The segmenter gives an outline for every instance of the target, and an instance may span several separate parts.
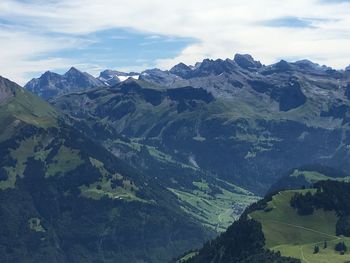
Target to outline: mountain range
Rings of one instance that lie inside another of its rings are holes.
[[[151,147],[185,164],[198,166],[201,170],[261,195],[287,170],[307,164],[319,163],[349,171],[348,152],[349,137],[348,128],[349,117],[350,71],[339,71],[304,60],[293,63],[282,61],[273,65],[265,66],[248,55],[236,55],[233,60],[205,60],[192,67],[180,64],[167,71],[155,70],[147,70],[141,73],[138,80],[132,79],[107,87],[98,87],[53,98],[49,102],[79,122],[83,133],[87,126],[94,131],[96,139],[123,158],[130,159],[130,149],[135,149],[134,143]],[[126,143],[119,143],[119,135],[122,135],[133,141],[126,151]]]
[[[126,73],[118,71],[112,70],[106,70],[101,72],[99,77],[96,78],[89,74],[85,72],[80,71],[74,67],[71,67],[65,74],[61,75],[60,74],[48,71],[43,74],[38,78],[34,78],[27,83],[24,87],[32,92],[45,99],[49,99],[55,97],[72,92],[77,91],[83,90],[95,87],[104,86],[112,86],[125,80],[129,78],[133,78],[137,79],[139,76],[139,74],[135,72]]]
[[[150,69],[140,73],[105,70],[97,78],[73,68],[63,75],[47,72],[22,87],[0,76],[0,168],[0,221],[0,258],[2,262],[168,262],[175,257],[177,262],[225,262],[305,263],[336,259],[336,263],[348,260],[348,254],[340,255],[328,248],[312,254],[314,248],[328,242],[333,247],[340,242],[349,243],[348,236],[348,206],[339,193],[347,193],[350,170],[350,69],[337,70],[305,60],[264,65],[249,55],[236,54],[233,59],[204,60],[192,66],[181,63],[168,70]],[[327,194],[321,195],[319,189],[326,189]]]
[[[102,86],[105,84],[103,82],[95,78],[88,73],[84,73],[73,67],[72,68],[63,75],[62,75],[48,71],[44,73],[41,77],[37,79],[33,79],[26,84],[25,88],[38,95],[46,99],[57,96],[74,91],[90,88],[98,86]]]

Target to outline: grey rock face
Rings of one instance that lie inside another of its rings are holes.
[[[243,54],[236,54],[234,58],[234,61],[241,67],[245,69],[254,69],[261,68],[262,66],[262,65],[259,61],[255,61],[253,57],[251,55],[247,54],[241,55]]]
[[[70,85],[84,88],[88,88],[92,87],[101,86],[102,84],[101,82],[88,73],[82,72],[73,67],[70,70],[64,74],[64,76],[66,80]]]
[[[259,97],[259,101],[270,102],[272,107],[281,111],[288,111],[304,105],[308,97],[323,96],[331,89],[333,93],[337,89],[346,87],[350,81],[350,66],[344,71],[338,71],[326,66],[321,66],[306,59],[293,62],[281,61],[274,64],[265,66],[248,54],[236,54],[233,59],[219,59],[215,60],[207,59],[190,66],[180,62],[169,70],[151,69],[146,70],[140,74],[133,72],[127,73],[114,70],[104,70],[97,79],[72,67],[65,75],[47,72],[37,79],[31,80],[25,87],[35,93],[47,99],[68,93],[98,86],[114,86],[130,78],[135,78],[168,88],[176,88],[190,86],[197,88],[203,88],[218,98],[248,100],[253,97]],[[342,89],[337,96],[347,96]],[[294,82],[294,86],[290,86],[290,82]],[[303,81],[309,84],[303,86]]]
[[[190,76],[192,72],[192,68],[183,63],[180,63],[171,68],[169,72],[178,76],[183,77],[181,78],[186,78]]]
[[[63,75],[62,75],[48,71],[43,74],[40,78],[35,78],[28,82],[25,86],[25,88],[45,99],[48,99],[65,94],[90,88],[100,86],[104,86],[105,84],[88,73],[82,72],[77,69],[73,67],[72,68]]]
[[[289,62],[282,60],[277,63],[266,66],[257,61],[250,55],[246,55],[236,54],[233,60],[229,59],[224,60],[220,59],[214,60],[206,59],[192,67],[186,65],[182,63],[175,66],[169,71],[163,71],[158,69],[148,70],[141,74],[142,79],[151,82],[170,88],[175,88],[189,86],[197,88],[203,88],[218,98],[231,99],[235,99],[248,102],[253,99],[257,98],[261,101],[266,102],[272,108],[279,111],[289,111],[300,107],[305,104],[308,99],[314,99],[327,100],[327,93],[332,93],[335,97],[342,98],[346,96],[350,97],[349,93],[344,90],[350,82],[349,68],[345,71],[338,71],[326,66],[321,66],[308,60],[302,60],[294,62]]]
[[[182,79],[182,78],[168,71],[163,71],[159,69],[151,69],[143,72],[141,74],[139,78],[141,80],[148,81],[153,83],[158,84],[169,86],[175,85],[175,83],[177,80],[178,79]]]

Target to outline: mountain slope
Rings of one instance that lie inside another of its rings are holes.
[[[72,68],[63,75],[62,75],[48,71],[43,74],[40,78],[33,79],[26,84],[25,88],[45,99],[47,99],[64,94],[75,91],[82,90],[94,87],[106,85],[101,81],[95,78],[88,73],[82,72],[73,67]]]
[[[167,147],[167,139],[163,138],[161,134],[173,130],[171,124],[182,120],[182,116],[191,117],[188,113],[188,109],[199,107],[204,107],[213,100],[213,96],[202,89],[194,89],[189,87],[167,90],[139,81],[128,80],[114,87],[93,90],[71,94],[58,98],[52,102],[71,116],[76,121],[75,126],[96,140],[102,143],[109,151],[122,158],[138,169],[144,171],[170,190],[175,193],[183,205],[185,211],[205,225],[218,231],[222,231],[237,218],[247,205],[257,199],[252,193],[224,180],[219,178],[209,170],[202,169],[196,162],[195,154],[191,154],[186,151],[175,151]],[[148,138],[148,133],[153,135]],[[201,138],[198,136],[199,143]]]
[[[350,181],[350,176],[342,171],[330,167],[319,165],[307,165],[298,168],[290,170],[286,175],[282,177],[276,182],[272,185],[269,191],[271,193],[278,191],[285,190],[289,190],[312,187],[312,185],[320,181],[333,180],[338,181],[342,181],[346,182]]]
[[[288,190],[269,195],[246,210],[239,221],[230,226],[226,232],[216,239],[208,243],[199,251],[188,254],[187,259],[179,262],[204,263],[209,262],[214,263],[225,262],[300,262],[307,263],[326,262],[343,263],[350,259],[350,254],[346,251],[336,251],[336,247],[340,244],[350,245],[349,216],[350,212],[348,203],[350,183],[331,181],[324,181],[316,184],[314,189],[294,190]],[[306,210],[306,206],[312,208]]]
[[[213,233],[185,215],[174,195],[155,181],[133,169],[65,123],[65,117],[45,102],[8,80],[0,77],[0,120],[3,124],[0,131],[0,222],[0,248],[1,262],[160,262],[164,262],[187,249],[198,246]]]
[[[252,263],[256,262],[263,263],[298,263],[299,261],[294,259],[281,257],[278,253],[274,253],[264,248],[265,241],[261,226],[257,221],[241,219],[230,226],[225,233],[224,233],[216,239],[205,244],[201,250],[188,259],[180,259],[176,262],[199,263]]]
[[[343,254],[334,250],[336,244],[343,242],[348,246],[350,245],[349,232],[340,232],[339,222],[346,220],[344,216],[350,214],[348,209],[342,214],[335,204],[343,199],[347,200],[347,196],[339,189],[346,188],[348,193],[349,184],[339,182],[323,181],[315,185],[317,189],[323,189],[324,193],[316,189],[296,190],[290,190],[284,191],[272,197],[272,200],[268,202],[265,209],[251,213],[250,216],[262,224],[267,247],[276,251],[280,251],[282,255],[295,257],[306,263],[327,261],[336,263],[345,261],[350,259],[350,253]],[[315,200],[313,212],[309,212],[305,214],[298,208],[294,207],[293,200],[300,195],[306,198],[309,196],[314,196]],[[320,246],[320,252],[314,252],[315,246]],[[349,220],[343,226],[349,227]],[[323,202],[328,205],[323,206]],[[336,189],[334,193],[332,188]]]
[[[344,87],[324,88],[311,86],[308,75],[296,78],[290,76],[301,72],[293,71],[288,73],[275,74],[271,83],[260,82],[235,90],[237,96],[225,98],[215,96],[207,91],[213,86],[169,88],[153,83],[130,80],[109,88],[97,89],[66,95],[51,101],[56,106],[83,124],[99,130],[98,140],[102,139],[105,146],[113,152],[124,156],[117,134],[125,136],[134,144],[148,145],[182,163],[192,166],[198,166],[202,171],[216,175],[221,179],[243,187],[260,194],[264,194],[280,175],[287,170],[311,163],[319,163],[350,171],[349,152],[348,146],[350,139],[349,126],[347,121],[349,101],[344,94]],[[253,86],[267,89],[262,93],[254,91]],[[332,85],[338,80],[327,77]],[[317,85],[323,85],[320,78]],[[299,97],[301,90],[303,95]]]

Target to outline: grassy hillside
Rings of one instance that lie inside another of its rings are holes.
[[[67,112],[74,119],[73,125],[89,136],[104,145],[110,152],[127,162],[132,166],[150,176],[172,192],[181,203],[182,210],[204,226],[221,233],[236,219],[240,216],[241,212],[258,198],[251,191],[247,191],[226,180],[220,178],[213,172],[198,165],[195,154],[174,151],[165,146],[160,135],[155,135],[160,131],[170,125],[169,121],[183,118],[173,110],[190,107],[191,99],[195,99],[194,103],[203,104],[213,99],[210,95],[202,90],[194,91],[190,88],[170,91],[165,91],[158,87],[150,86],[145,82],[129,82],[119,87],[100,89],[94,89],[86,92],[70,94],[66,96],[58,98],[54,103]],[[80,99],[89,101],[89,110],[81,113],[80,108],[87,106]],[[200,144],[204,138],[197,134],[192,138]],[[154,134],[153,138],[146,138],[145,129]],[[184,113],[188,118],[195,118],[194,113]],[[132,120],[127,118],[130,113],[137,119]],[[138,108],[136,112],[131,113],[137,105]],[[137,138],[130,133],[138,133]],[[145,127],[153,123],[154,127]],[[137,84],[142,84],[142,90]],[[183,125],[184,130],[188,129]],[[69,103],[74,101],[74,105]]]
[[[296,192],[301,193],[305,193],[309,191],[316,191],[313,189],[308,189],[304,190],[284,191],[273,196],[271,201],[267,203],[267,207],[263,210],[255,211],[249,216],[262,224],[263,233],[266,239],[266,247],[272,250],[281,252],[282,256],[288,256],[298,258],[305,263],[330,262],[334,263],[343,262],[350,259],[350,254],[349,252],[342,256],[334,250],[335,244],[343,241],[350,247],[350,238],[336,236],[336,224],[338,219],[334,211],[325,211],[320,209],[315,211],[312,215],[300,216],[295,209],[290,206],[290,201],[292,197]],[[320,246],[320,253],[313,254],[315,245]],[[327,248],[323,250],[323,246],[325,241],[327,242]]]
[[[333,168],[321,165],[308,165],[304,166],[298,168],[289,170],[285,176],[283,176],[276,182],[271,186],[269,192],[274,192],[282,190],[294,189],[307,188],[312,187],[316,182],[329,180],[343,182],[350,182],[350,175],[338,169]]]
[[[188,87],[170,89],[153,86],[145,82],[131,80],[109,88],[99,88],[58,97],[51,102],[80,123],[79,129],[92,135],[95,139],[103,142],[109,150],[122,156],[129,155],[118,142],[121,135],[127,137],[133,143],[132,147],[143,145],[170,158],[174,161],[190,166],[194,164],[206,174],[213,174],[220,179],[240,186],[262,196],[285,170],[311,163],[321,163],[341,168],[350,171],[347,145],[349,140],[348,126],[340,118],[320,115],[327,106],[327,100],[311,94],[304,105],[288,111],[278,111],[271,101],[258,94],[251,94],[245,89],[239,90],[240,96],[233,96],[228,99],[214,97],[204,89]],[[311,87],[299,80],[297,85],[312,94]],[[348,100],[343,102],[349,104]]]
[[[218,232],[222,232],[226,230],[229,225],[231,225],[234,220],[237,220],[246,207],[259,199],[251,193],[236,186],[225,183],[227,189],[219,187],[216,188],[217,193],[213,193],[212,190],[206,181],[201,181],[199,182],[192,182],[196,189],[192,190],[185,190],[170,189],[178,198],[181,201],[182,207],[189,215],[200,222],[205,226],[213,229]]]
[[[217,232],[223,232],[233,221],[237,219],[247,206],[256,201],[258,197],[252,193],[226,181],[222,180],[211,174],[206,173],[193,162],[185,162],[175,158],[170,153],[162,151],[156,146],[151,146],[137,140],[131,140],[121,136],[119,139],[112,142],[108,139],[105,143],[105,147],[111,152],[115,154],[129,163],[133,166],[151,176],[155,179],[175,195],[181,203],[181,208],[191,217],[203,225]]]
[[[8,263],[17,262],[52,262],[56,263],[75,262],[165,262],[189,249],[196,247],[213,235],[213,231],[204,227],[186,215],[175,195],[160,185],[157,181],[131,167],[66,123],[61,114],[49,105],[10,81],[0,78],[0,119],[1,125],[0,132],[0,261]]]
[[[11,95],[7,97],[4,101],[0,101],[0,123],[2,123],[0,130],[0,141],[3,141],[11,137],[21,123],[29,124],[38,127],[45,128],[57,126],[59,118],[62,116],[59,112],[52,107],[46,102],[40,99],[36,96],[24,90],[14,83],[0,77],[0,85],[3,85],[0,89],[7,90]]]
[[[184,262],[191,263],[225,263],[229,262],[242,263],[300,263],[299,260],[288,257],[281,256],[280,253],[275,253],[265,248],[265,240],[261,225],[258,221],[242,218],[241,219],[233,223],[227,230],[216,239],[206,243],[200,251],[192,251],[175,261],[173,262],[180,263]]]
[[[350,245],[350,207],[349,203],[350,193],[350,183],[335,180],[327,181],[320,181],[314,184],[313,188],[308,189],[290,190],[281,191],[274,194],[269,194],[263,199],[255,203],[245,210],[239,220],[234,223],[222,234],[217,238],[207,243],[198,251],[191,251],[177,260],[191,263],[218,263],[235,262],[239,263],[256,262],[272,263],[285,262],[317,263],[322,262],[342,263],[350,261],[350,253],[347,249]],[[317,170],[313,172],[312,179],[317,174]],[[342,173],[337,173],[330,177],[333,177]],[[322,170],[327,174],[327,169]]]

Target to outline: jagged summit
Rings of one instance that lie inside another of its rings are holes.
[[[181,63],[178,64],[171,68],[169,72],[171,73],[182,77],[185,78],[191,74],[192,70],[193,69],[189,66],[181,62]]]
[[[80,70],[75,67],[71,67],[63,76],[69,77],[70,76],[85,76],[87,78],[93,80],[91,81],[96,81],[96,80],[93,76],[86,72],[84,72]]]
[[[72,66],[65,74],[61,75],[50,71],[46,71],[41,77],[33,79],[26,84],[25,88],[45,99],[49,99],[58,96],[71,92],[82,90],[98,86],[104,86],[105,84],[101,81],[95,78],[91,75],[85,72],[83,72]]]
[[[320,65],[311,61],[307,59],[302,59],[304,60],[299,60],[294,63],[294,64],[299,65],[306,67],[312,68],[316,68],[320,67]]]
[[[79,70],[74,67],[71,67],[64,75],[68,84],[72,86],[81,87],[81,89],[84,89],[103,85],[103,83],[99,80],[95,78],[91,75],[85,72],[83,72]]]
[[[59,74],[51,71],[47,71],[40,77],[47,78],[58,77],[62,75]],[[34,77],[33,79],[35,79]]]
[[[258,61],[254,60],[254,59],[251,55],[247,54],[236,54],[234,57],[234,61],[241,67],[245,69],[254,69],[261,68],[262,66],[262,64]]]
[[[220,75],[220,74],[232,72],[235,68],[235,66],[232,60],[226,59],[227,60],[218,59],[214,60],[210,59],[205,59],[199,66],[199,67],[194,70],[194,76],[199,77],[199,76],[214,75]]]
[[[45,72],[40,78],[31,80],[25,87],[31,91],[46,99],[48,99],[72,92],[79,91],[89,88],[101,86],[114,86],[130,78],[143,80],[163,86],[170,87],[179,87],[188,85],[198,87],[203,87],[210,90],[215,96],[226,97],[230,97],[234,96],[236,88],[241,88],[249,83],[257,77],[263,79],[274,74],[290,74],[294,73],[303,74],[308,74],[320,76],[339,76],[340,72],[324,65],[320,65],[308,59],[304,59],[293,62],[282,60],[274,64],[268,65],[264,65],[249,54],[238,54],[234,54],[234,59],[205,59],[201,62],[197,62],[194,66],[188,65],[182,62],[175,65],[168,70],[162,70],[157,68],[147,69],[140,73],[134,72],[124,72],[116,70],[107,69],[101,72],[99,76],[95,78],[89,74],[72,67],[63,75],[58,74],[50,71]],[[350,66],[345,69],[345,72],[350,72]]]
[[[332,70],[332,68],[324,65],[321,66],[320,64],[316,63],[313,62],[307,59],[303,59],[305,60],[298,60],[292,64],[298,67],[302,70],[320,71]]]
[[[171,72],[178,70],[191,70],[191,67],[190,67],[184,63],[182,62],[180,62],[180,63],[171,68],[170,71]]]
[[[53,72],[49,70],[45,72],[44,72],[43,76],[52,75],[50,74],[55,74],[60,75],[58,74]]]
[[[288,62],[284,60],[280,60],[279,62],[274,65],[277,68],[281,70],[287,70],[291,69],[290,63],[288,63]]]
[[[65,74],[65,75],[78,74],[82,74],[82,72],[76,68],[75,67],[71,67]]]

